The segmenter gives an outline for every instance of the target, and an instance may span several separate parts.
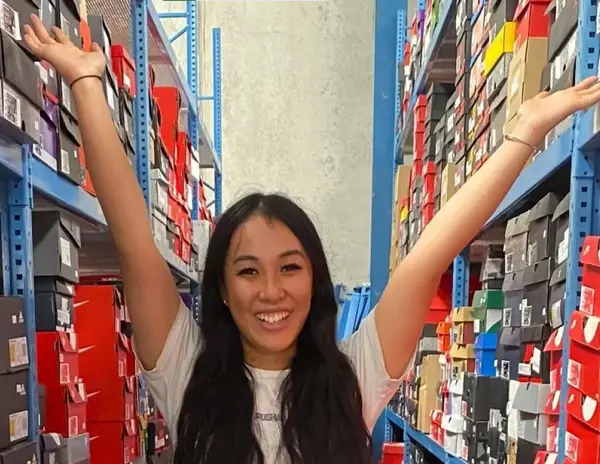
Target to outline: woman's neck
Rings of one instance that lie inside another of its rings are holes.
[[[282,352],[268,352],[249,346],[244,343],[244,359],[247,365],[257,369],[272,371],[281,371],[289,368],[296,351],[294,346]]]

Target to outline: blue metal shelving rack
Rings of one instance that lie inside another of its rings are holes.
[[[102,15],[111,30],[113,42],[126,45],[136,62],[136,80],[138,96],[135,101],[137,173],[149,209],[151,205],[150,184],[150,169],[148,147],[149,137],[148,64],[156,69],[158,85],[175,85],[180,89],[189,112],[189,130],[195,149],[204,151],[209,161],[202,167],[214,167],[216,200],[221,205],[221,148],[220,144],[221,118],[220,63],[215,57],[214,72],[219,86],[215,91],[215,149],[199,114],[198,82],[197,23],[196,1],[185,2],[186,12],[171,17],[185,18],[186,28],[173,38],[168,37],[161,23],[161,18],[150,0],[87,0],[88,13]],[[29,392],[28,430],[30,439],[37,439],[39,432],[39,412],[35,360],[35,315],[32,232],[32,211],[38,202],[45,207],[49,203],[65,210],[79,218],[95,237],[101,236],[100,243],[96,237],[94,244],[110,245],[104,216],[97,199],[62,177],[34,156],[30,146],[22,146],[4,139],[0,133],[0,178],[3,182],[0,191],[0,225],[3,285],[4,294],[23,297],[31,367],[29,375]],[[178,280],[185,283],[192,295],[192,311],[198,313],[199,276],[172,256],[162,252]],[[170,42],[187,32],[187,74],[178,62]],[[220,36],[214,45],[215,56],[220,58]],[[104,268],[91,271],[101,275]],[[197,206],[197,188],[194,201]],[[132,18],[129,23],[122,18]]]
[[[579,304],[581,271],[578,259],[584,236],[590,234],[600,234],[600,163],[596,158],[600,149],[600,135],[594,131],[595,108],[576,115],[570,128],[557,139],[526,168],[488,222],[487,226],[500,224],[513,214],[532,191],[540,186],[544,180],[564,166],[570,165],[570,183],[569,256],[567,276],[566,321]],[[389,148],[384,142],[388,140],[392,131],[390,121],[377,118],[377,108],[378,96],[392,93],[388,83],[375,78],[375,106],[374,135],[384,141],[374,146],[373,185],[380,183],[387,185],[394,169],[387,170],[381,159],[395,158],[397,163],[402,163],[401,151],[412,130],[410,117],[394,137],[395,141],[393,152],[381,153],[382,147]],[[593,0],[581,0],[579,4],[578,49],[576,69],[576,80],[598,74],[599,45],[596,30],[597,2]],[[372,211],[380,217],[373,223],[372,234],[371,277],[373,287],[380,293],[385,283],[384,273],[388,270],[387,255],[380,242],[389,242],[391,221],[391,213],[388,209],[390,199],[385,199],[381,204],[378,195],[383,195],[382,188],[374,190]],[[457,0],[445,0],[440,7],[438,22],[428,49],[425,53],[426,58],[415,83],[409,108],[413,108],[418,94],[426,88],[432,56],[443,40]],[[409,427],[388,409],[385,438],[390,438],[389,427],[401,427],[408,447],[411,442],[417,442],[444,462],[459,463],[463,461],[438,451],[433,440]],[[453,301],[454,306],[467,304],[469,259],[467,250],[454,260]],[[564,462],[565,444],[567,375],[561,386],[561,403],[559,449],[559,462]],[[402,55],[406,38],[406,34],[398,33],[396,43],[398,61]],[[390,42],[379,43],[376,36],[376,55],[389,51]],[[563,359],[568,359],[569,340],[567,330],[564,334]],[[399,17],[406,7],[406,3],[401,3]],[[376,61],[375,73],[381,72]],[[385,40],[393,40],[388,33]]]

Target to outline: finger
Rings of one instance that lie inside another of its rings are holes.
[[[585,90],[588,89],[598,82],[598,77],[596,76],[591,76],[583,80],[574,86],[574,89],[577,91]]]
[[[64,45],[70,44],[70,40],[64,32],[59,28],[53,25],[52,30],[53,36],[55,37],[56,41]]]
[[[42,47],[42,44],[32,27],[27,24],[24,27],[24,38],[28,37],[31,42],[34,46],[38,48]]]
[[[93,42],[91,47],[91,51],[94,52],[98,52],[103,53],[103,51],[101,47],[95,42]]]
[[[49,43],[53,42],[53,40],[48,33],[46,28],[41,21],[37,15],[31,15],[31,25],[34,32],[38,39],[43,43]]]
[[[599,91],[600,91],[600,82],[598,82],[589,88],[578,92],[581,95],[586,95],[595,93]]]
[[[24,35],[23,39],[28,48],[33,52],[36,56],[41,57],[42,46],[41,44],[35,35],[26,32]],[[25,28],[29,27],[26,24]]]
[[[584,95],[580,95],[577,99],[577,108],[580,110],[586,109],[599,103],[600,103],[600,89],[599,89],[592,93],[588,93]]]
[[[550,92],[546,91],[541,91],[536,97],[539,99],[543,99],[549,96],[550,94]]]

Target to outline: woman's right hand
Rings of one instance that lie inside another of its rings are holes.
[[[53,38],[36,15],[31,15],[31,25],[25,25],[24,36],[24,41],[33,53],[39,58],[48,62],[66,81],[69,86],[77,79],[87,76],[96,76],[100,77],[105,73],[106,61],[103,51],[96,43],[92,44],[92,52],[85,52],[75,46],[64,33],[63,31],[56,27],[52,27]]]

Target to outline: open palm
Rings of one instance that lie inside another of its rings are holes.
[[[52,28],[53,38],[49,33],[38,17],[34,15],[31,18],[31,25],[25,25],[24,41],[31,50],[37,57],[46,61],[70,84],[80,77],[89,75],[102,76],[104,72],[106,64],[103,52],[97,44],[93,44],[91,52],[85,52],[77,48],[68,38],[63,31],[55,27]]]
[[[549,131],[570,115],[578,111],[587,109],[600,102],[600,82],[596,76],[585,79],[575,86],[553,93],[543,92],[522,104],[518,112],[519,124],[523,123],[530,129],[533,137],[540,140],[530,140],[536,146]]]

